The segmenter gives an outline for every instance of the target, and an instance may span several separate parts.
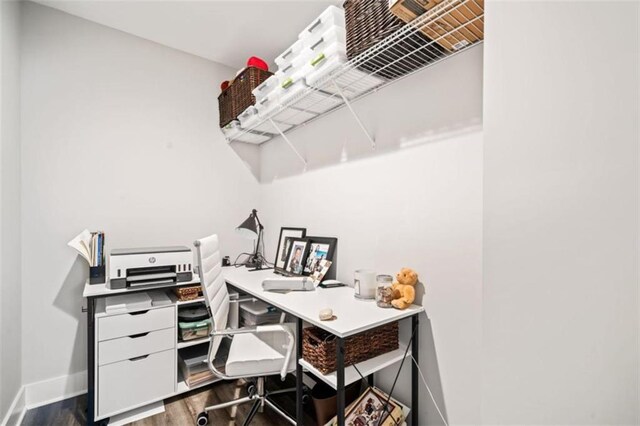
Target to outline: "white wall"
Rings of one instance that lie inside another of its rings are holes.
[[[219,233],[226,255],[248,250],[251,245],[236,237],[232,230],[250,213],[258,195],[258,184],[223,139],[217,125],[218,84],[234,72],[223,66],[26,1],[24,5],[22,67],[22,128],[23,334],[38,337],[24,339],[23,376],[26,384],[86,370],[86,326],[81,293],[88,268],[65,243],[84,228],[105,230],[109,248],[139,246],[183,244],[190,246],[195,239],[214,232]]]
[[[482,422],[492,424],[638,424],[638,410],[638,2],[487,2],[486,17],[484,105],[483,350]]]
[[[274,177],[299,173],[300,162],[280,138],[263,146],[261,168],[264,184],[262,188],[262,220],[265,225],[268,254],[273,258],[280,226],[306,226],[310,235],[338,237],[338,279],[351,283],[356,268],[373,268],[379,272],[394,274],[403,266],[414,267],[426,285],[425,304],[430,320],[423,319],[421,325],[421,366],[440,406],[451,423],[476,424],[480,422],[480,412],[482,180],[482,50],[481,46],[401,81],[354,105],[366,126],[374,131],[379,149],[372,153],[367,141],[345,109],[287,135],[309,159],[311,171],[284,178]],[[422,424],[442,424],[422,384],[420,414]],[[410,403],[409,372],[405,370],[394,395]],[[390,370],[377,377],[388,391],[395,372]]]
[[[19,324],[21,313],[21,281],[20,258],[21,254],[20,221],[20,120],[19,112],[20,100],[20,39],[19,34],[20,12],[19,3],[12,1],[0,1],[0,95],[1,99],[0,104],[0,337],[0,405],[0,423],[8,412],[22,385],[21,374],[21,330]]]

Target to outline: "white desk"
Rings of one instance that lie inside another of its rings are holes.
[[[368,376],[371,385],[373,372],[402,360],[406,354],[413,356],[418,362],[418,338],[419,316],[424,310],[422,306],[413,305],[404,310],[378,308],[374,300],[359,300],[354,297],[354,288],[342,287],[326,289],[318,288],[314,291],[280,293],[263,291],[262,286],[263,279],[280,277],[270,270],[260,271],[251,271],[245,268],[228,267],[223,269],[223,274],[227,283],[239,290],[272,305],[297,318],[297,367],[296,371],[297,389],[297,422],[302,425],[302,366],[337,390],[337,399],[338,425],[344,425],[344,414],[345,402],[344,389],[346,385],[361,379],[353,366],[344,366],[344,339],[352,335],[389,323],[411,317],[413,334],[410,351],[404,346],[397,350],[358,364],[358,369],[364,376]],[[338,370],[325,376],[302,359],[302,328],[303,320],[337,336],[337,349],[336,354]],[[417,367],[412,363],[412,407],[417,407],[419,403],[418,374]],[[319,310],[330,307],[337,319],[330,321],[320,321],[318,317]],[[411,425],[418,426],[418,409],[413,409],[411,416]]]
[[[400,320],[414,315],[423,311],[423,307],[414,305],[404,310],[378,308],[374,300],[361,300],[354,297],[354,289],[350,287],[342,287],[325,289],[320,287],[311,292],[291,292],[287,293],[267,292],[262,290],[262,280],[269,278],[282,278],[271,270],[259,271],[251,271],[246,268],[226,267],[223,272],[226,282],[237,288],[303,320],[342,338],[350,336],[375,327]],[[331,308],[337,319],[332,321],[320,321],[318,317],[319,311],[325,308]]]

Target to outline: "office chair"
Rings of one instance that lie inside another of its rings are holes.
[[[215,410],[238,405],[253,401],[253,405],[243,424],[248,425],[258,411],[263,409],[265,404],[290,423],[295,425],[296,421],[269,400],[272,395],[297,391],[293,388],[269,392],[265,388],[265,376],[280,374],[283,381],[288,373],[295,370],[295,328],[290,324],[277,324],[231,329],[226,328],[231,303],[222,271],[222,265],[217,234],[195,241],[199,275],[206,304],[211,314],[213,327],[207,360],[209,369],[217,376],[226,380],[245,378],[257,378],[255,386],[249,386],[249,396],[207,407],[197,417],[197,426],[205,426],[208,422],[208,412]],[[227,351],[219,351],[224,339],[232,339]],[[225,360],[220,359],[224,352],[228,352]]]

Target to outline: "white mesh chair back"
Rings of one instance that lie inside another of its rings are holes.
[[[199,267],[198,269],[205,302],[211,314],[214,331],[221,331],[226,329],[227,325],[229,309],[229,295],[227,289],[226,283],[222,274],[222,261],[220,253],[218,235],[214,235],[195,241],[197,259]],[[210,353],[215,356],[222,340],[223,336],[217,336],[212,339]]]

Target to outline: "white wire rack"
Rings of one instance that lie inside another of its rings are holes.
[[[377,44],[338,67],[285,102],[280,104],[267,116],[261,117],[254,126],[242,130],[227,139],[231,142],[259,144],[281,135],[306,165],[305,160],[288,138],[287,134],[298,127],[346,106],[375,149],[375,141],[357,116],[352,103],[390,84],[421,70],[436,64],[482,42],[484,35],[484,0],[446,0],[404,26]]]

